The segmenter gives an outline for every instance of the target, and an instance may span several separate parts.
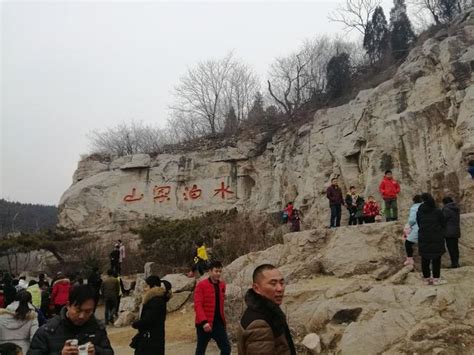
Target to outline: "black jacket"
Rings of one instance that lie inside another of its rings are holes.
[[[78,339],[79,345],[84,344],[90,341],[94,344],[96,355],[113,355],[114,351],[111,347],[106,331],[105,326],[101,323],[93,316],[82,326],[76,326],[66,318],[66,307],[64,307],[59,314],[53,318],[37,330],[31,342],[27,355],[59,355],[66,341],[70,339]]]
[[[444,216],[446,221],[446,238],[460,238],[461,233],[460,222],[460,210],[458,206],[453,202],[452,202],[445,205],[442,210]]]
[[[164,355],[165,351],[165,331],[166,309],[166,304],[170,297],[170,292],[162,287],[152,287],[145,295],[143,301],[143,305],[139,320],[133,323],[131,326],[139,331],[135,338],[135,354],[144,355]]]
[[[419,227],[418,236],[419,234],[419,253],[423,258],[432,259],[440,257],[445,251],[445,219],[442,211],[435,207],[430,207],[424,203],[420,205],[417,214],[417,223]]]

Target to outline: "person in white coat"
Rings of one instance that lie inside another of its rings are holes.
[[[30,293],[26,291],[20,291],[17,295],[17,301],[9,305],[7,309],[0,309],[0,343],[12,343],[16,344],[22,348],[24,354],[26,354],[29,348],[31,340],[38,328],[38,316],[31,303],[32,298]]]
[[[407,256],[404,264],[405,266],[410,265],[414,265],[413,254],[413,245],[418,243],[418,231],[419,229],[417,223],[417,215],[418,209],[422,202],[421,195],[415,195],[413,198],[413,204],[410,208],[408,221],[405,227],[406,233],[405,248]]]

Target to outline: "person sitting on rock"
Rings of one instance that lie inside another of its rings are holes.
[[[363,210],[365,202],[363,198],[356,191],[355,186],[350,186],[350,192],[346,196],[345,200],[349,214],[349,225],[363,224],[364,214]]]
[[[196,249],[196,255],[194,258],[194,263],[191,270],[188,274],[188,277],[195,277],[196,275],[196,271],[198,272],[201,277],[207,270],[208,259],[207,250],[205,244],[203,240],[199,240],[195,243]]]
[[[451,197],[444,197],[442,201],[444,206],[443,205],[442,211],[446,221],[446,231],[445,235],[446,239],[446,245],[450,256],[451,262],[451,268],[459,268],[459,251],[458,242],[461,235],[460,220],[460,209],[456,204]]]
[[[417,213],[419,208],[422,203],[421,195],[415,195],[412,200],[414,204],[410,208],[408,221],[406,226],[407,228],[407,233],[405,241],[405,248],[407,256],[404,264],[405,266],[410,265],[414,265],[413,252],[413,245],[418,242],[418,232],[417,217]]]
[[[365,223],[374,223],[375,221],[376,216],[380,215],[380,210],[379,206],[375,200],[374,196],[369,196],[367,201],[365,203],[363,209],[363,213],[365,221]]]
[[[397,181],[392,177],[392,171],[388,170],[385,173],[384,177],[379,186],[379,190],[381,194],[384,201],[385,207],[385,213],[386,221],[395,221],[398,219],[397,196],[400,191],[400,186]]]

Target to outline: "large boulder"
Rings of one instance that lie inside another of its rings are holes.
[[[181,274],[169,274],[161,278],[171,283],[172,287],[172,291],[176,293],[176,292],[191,291],[194,289],[196,282],[195,278],[190,278],[185,275]]]
[[[182,291],[184,292],[175,293],[168,302],[167,305],[167,312],[173,312],[181,308],[187,301],[192,293],[193,292],[187,291]]]
[[[137,321],[137,314],[129,311],[124,311],[118,314],[120,315],[114,323],[115,328],[116,327],[125,327],[131,325],[136,319]]]

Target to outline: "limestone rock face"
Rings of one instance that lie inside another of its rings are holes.
[[[83,158],[79,163],[72,186],[63,194],[60,203],[60,225],[102,234],[122,232],[147,216],[182,218],[210,211],[234,208],[266,212],[279,211],[290,199],[304,213],[304,226],[311,227],[328,223],[328,204],[324,193],[332,176],[339,176],[343,191],[351,185],[357,186],[364,196],[373,195],[381,202],[378,186],[386,169],[392,169],[402,188],[399,198],[399,212],[405,216],[414,194],[423,191],[432,192],[438,200],[447,193],[459,201],[464,213],[474,211],[474,185],[466,170],[466,162],[474,157],[474,90],[472,70],[474,66],[474,11],[470,11],[448,31],[440,33],[414,49],[392,78],[372,89],[361,91],[355,99],[342,106],[316,111],[313,121],[301,127],[284,127],[274,134],[262,133],[252,139],[242,140],[223,148],[211,149],[208,145],[191,152],[160,154],[156,156],[140,155],[124,157],[100,157],[96,155]],[[340,270],[341,276],[349,270]]]
[[[369,225],[312,230],[284,235],[284,244],[240,257],[224,269],[223,276],[227,281],[226,314],[230,331],[235,333],[245,306],[243,299],[245,293],[252,284],[252,271],[260,264],[270,262],[280,269],[286,280],[285,300],[282,306],[297,344],[302,346],[311,353],[332,354],[428,354],[437,353],[471,355],[474,344],[474,282],[474,235],[472,231],[474,213],[462,215],[462,228],[461,269],[442,268],[441,277],[448,283],[440,286],[424,286],[421,274],[421,262],[415,254],[416,265],[404,267],[403,240],[401,236],[403,225],[399,223],[375,223]],[[449,254],[443,255],[443,264],[449,265]],[[387,275],[380,279],[381,270]]]

